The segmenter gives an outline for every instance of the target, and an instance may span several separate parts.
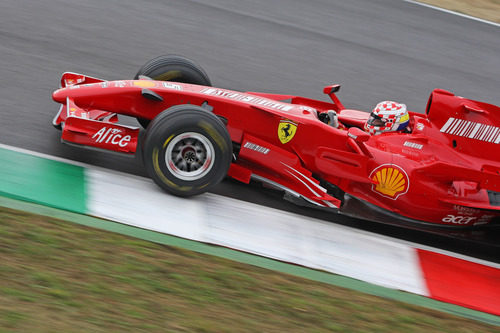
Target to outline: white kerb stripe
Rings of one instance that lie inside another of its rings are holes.
[[[375,284],[428,296],[429,294],[421,270],[417,252],[412,246],[387,238],[312,218],[304,219],[303,216],[209,193],[187,199],[174,197],[163,192],[149,179],[112,172],[93,169],[86,169],[89,215],[107,218],[111,220],[177,236],[227,247],[292,263],[347,276]]]

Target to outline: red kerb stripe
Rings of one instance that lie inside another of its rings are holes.
[[[489,313],[500,315],[500,269],[437,253],[425,250],[417,249],[424,278],[426,282],[431,298],[446,302],[451,303]]]

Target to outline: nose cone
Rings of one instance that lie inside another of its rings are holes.
[[[62,88],[53,92],[52,96],[53,100],[59,103],[64,103],[68,94],[68,89],[66,88]]]

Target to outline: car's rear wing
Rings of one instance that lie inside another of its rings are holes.
[[[453,94],[444,90],[436,89],[431,94],[427,107],[427,118],[442,134],[441,138],[447,144],[461,153],[489,160],[499,161],[500,155],[500,107],[486,103],[463,98]]]

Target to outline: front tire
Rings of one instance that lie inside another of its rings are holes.
[[[141,67],[133,79],[139,79],[139,76],[146,76],[158,81],[168,81],[193,84],[208,86],[211,86],[211,82],[207,74],[203,69],[203,68],[191,60],[182,56],[174,55],[163,55],[149,61]],[[147,128],[151,120],[143,118],[136,118],[143,128]]]
[[[200,107],[192,105],[178,105],[165,110],[153,119],[147,130],[144,142],[143,159],[147,171],[151,178],[164,190],[175,195],[185,197],[199,194],[208,191],[226,176],[231,162],[232,154],[232,146],[230,137],[222,121],[214,114]]]

